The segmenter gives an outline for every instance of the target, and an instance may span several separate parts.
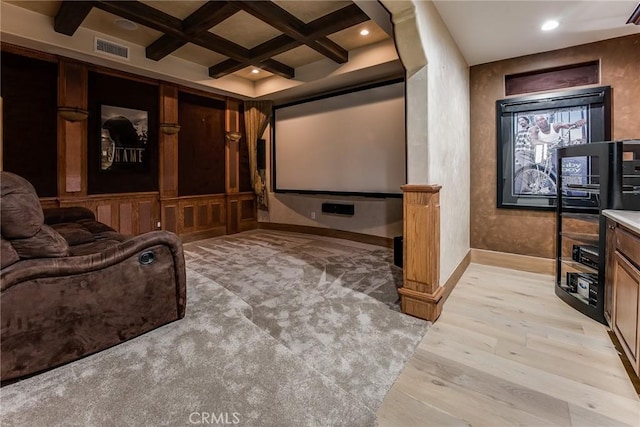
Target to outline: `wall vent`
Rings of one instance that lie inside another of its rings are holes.
[[[124,59],[129,60],[129,46],[122,45],[96,37],[95,40],[95,51],[112,56]]]

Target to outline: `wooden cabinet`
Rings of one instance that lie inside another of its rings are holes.
[[[640,239],[637,234],[609,220],[612,226],[607,228],[607,238],[614,240],[615,248],[613,257],[608,257],[611,276],[606,286],[612,290],[606,294],[612,300],[605,302],[605,306],[609,303],[611,307],[611,319],[610,324],[636,374],[640,375],[640,325],[639,321],[640,305]]]

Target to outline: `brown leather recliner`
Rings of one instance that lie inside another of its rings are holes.
[[[28,181],[12,173],[0,172],[1,191],[0,210],[1,233],[0,310],[1,324],[0,347],[1,379],[3,383],[66,363],[107,348],[184,317],[186,301],[186,283],[184,258],[181,241],[175,234],[165,231],[156,231],[133,237],[121,235],[111,228],[95,220],[94,214],[86,208],[60,208],[43,211],[34,188]]]

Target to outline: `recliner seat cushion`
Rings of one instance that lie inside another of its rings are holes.
[[[79,245],[93,242],[96,240],[93,234],[82,225],[77,223],[61,223],[57,224],[52,224],[51,227],[63,237],[67,242],[69,246]]]
[[[40,230],[34,236],[23,239],[12,239],[11,244],[19,256],[24,259],[29,258],[64,257],[69,256],[69,246],[63,237],[49,226],[43,224]]]
[[[79,224],[85,228],[91,233],[95,235],[100,233],[109,232],[116,232],[116,230],[110,227],[103,223],[94,220],[86,219],[82,219],[75,222]]]

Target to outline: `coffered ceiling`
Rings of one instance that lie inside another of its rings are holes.
[[[58,1],[0,0],[1,33],[2,41],[159,79],[244,99],[268,99],[284,102],[320,93],[405,75],[392,38],[393,31],[389,14],[379,1],[372,0],[178,1]],[[640,32],[640,26],[626,23],[638,4],[637,0],[553,0],[538,1],[516,0],[435,0],[434,4],[468,64],[472,65],[587,43]],[[94,49],[97,37],[127,47],[131,55],[128,59],[110,57]],[[540,32],[540,24],[547,19],[557,19],[561,24],[557,30],[547,33]],[[421,0],[397,2],[418,6]],[[385,5],[394,4],[394,0],[384,0]],[[363,30],[370,32],[365,37],[359,33]]]
[[[349,61],[365,50],[393,50],[393,54],[387,54],[357,67],[368,68],[392,62],[379,73],[373,72],[367,79],[379,79],[388,74],[402,75],[402,71],[390,34],[390,24],[385,32],[369,15],[386,18],[382,25],[389,23],[389,16],[378,2],[326,1],[32,1],[2,0],[3,9],[26,18],[45,17],[37,22],[48,22],[49,30],[55,32],[55,44],[64,48],[91,35],[131,48],[132,56],[139,52],[143,58],[133,58],[148,68],[160,70],[167,64],[179,61],[190,63],[192,68],[201,70],[198,78],[190,78],[191,82],[256,98],[263,94],[258,86],[272,88],[263,90],[264,94],[280,86],[289,89],[298,86],[298,82],[307,84],[355,71]],[[304,67],[314,63],[315,72],[311,73]],[[253,88],[253,92],[238,90],[244,86]],[[88,49],[83,53],[94,56],[99,54]]]

